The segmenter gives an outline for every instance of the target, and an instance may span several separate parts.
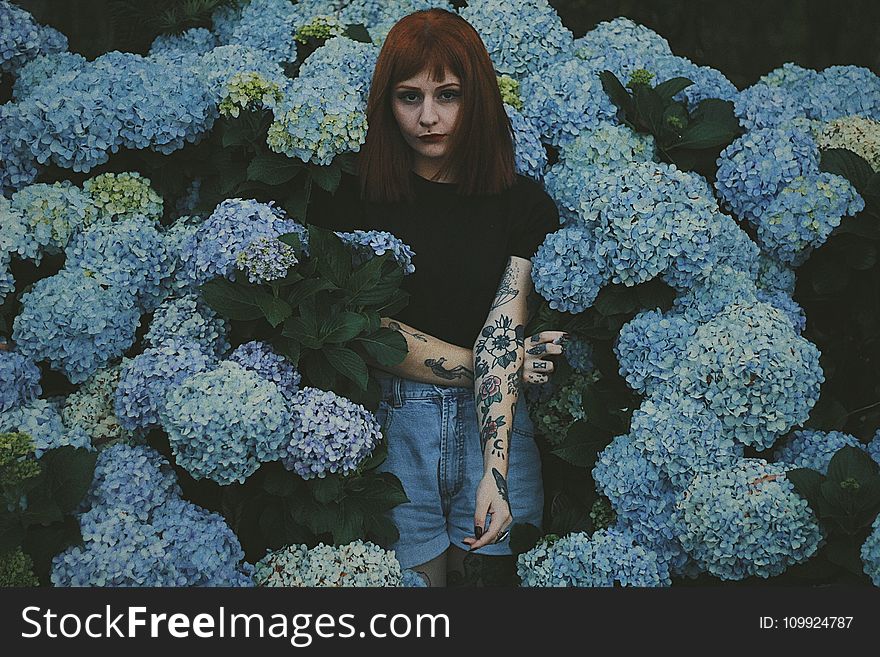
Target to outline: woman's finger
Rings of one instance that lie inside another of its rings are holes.
[[[512,518],[508,512],[494,512],[490,511],[492,518],[488,531],[484,532],[480,539],[471,544],[471,551],[475,550],[495,542],[500,534],[511,524]]]
[[[553,362],[549,360],[539,360],[532,361],[530,369],[536,372],[542,373],[553,372],[555,368],[555,366]]]
[[[526,346],[527,350],[531,346],[543,343],[551,343],[555,340],[558,340],[567,334],[562,331],[547,331],[542,331],[531,336],[526,341]]]

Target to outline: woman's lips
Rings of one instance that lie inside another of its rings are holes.
[[[418,138],[424,142],[431,143],[435,143],[440,141],[444,139],[447,135],[431,135],[427,136],[422,136]]]

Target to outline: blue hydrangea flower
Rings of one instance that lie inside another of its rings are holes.
[[[795,120],[804,118],[805,114],[803,99],[796,94],[782,87],[758,83],[738,93],[734,101],[734,112],[739,119],[740,125],[748,131],[771,128],[782,128],[792,125]]]
[[[13,99],[19,101],[28,96],[31,92],[53,76],[69,74],[76,71],[88,61],[83,56],[75,53],[65,52],[60,52],[38,56],[19,69],[13,88]]]
[[[101,283],[115,288],[118,292],[133,296],[144,311],[149,312],[156,308],[167,295],[167,284],[173,271],[174,264],[164,249],[165,244],[154,223],[143,216],[117,221],[101,220],[75,236],[66,249],[66,268],[72,271],[78,269]]]
[[[733,303],[746,304],[757,302],[757,289],[751,273],[724,266],[716,266],[690,289],[676,297],[669,315],[677,315],[695,324],[703,323],[713,318],[726,307]]]
[[[80,383],[112,360],[122,355],[133,343],[141,315],[132,297],[112,287],[104,285],[84,272],[63,269],[56,275],[37,281],[31,290],[22,296],[20,313],[13,322],[13,338],[21,353],[37,361],[48,360],[52,368],[61,371],[74,383]]]
[[[519,555],[517,561],[517,571],[523,587],[610,587],[619,586],[658,587],[672,585],[668,565],[660,560],[655,552],[641,545],[631,532],[614,528],[600,529],[591,535],[584,532],[570,534],[556,540],[544,540],[531,550]]]
[[[199,345],[203,352],[221,357],[229,350],[230,346],[227,338],[230,328],[229,322],[201,301],[197,295],[185,295],[180,297],[167,299],[155,311],[149,328],[144,337],[144,344],[149,347],[158,347],[166,343],[176,341],[193,342]]]
[[[880,464],[880,429],[878,429],[873,438],[866,448],[868,452],[877,463]]]
[[[515,0],[502,2],[498,0],[488,0],[478,3],[471,3],[459,10],[460,15],[472,25],[481,36],[497,72],[519,78],[546,68],[571,49],[573,41],[572,34],[563,24],[555,9],[543,0]]]
[[[718,213],[717,206],[705,181],[695,174],[683,172],[668,164],[645,162],[612,171],[599,181],[595,190],[584,190],[581,196],[580,214],[587,225],[593,223],[599,254],[605,257],[611,270],[611,281],[631,286],[648,281],[668,269],[674,270],[676,276],[690,280],[701,277],[713,264],[712,226]]]
[[[89,435],[79,428],[65,429],[59,410],[50,401],[42,399],[36,399],[24,404],[0,413],[0,433],[20,432],[28,434],[34,441],[36,458],[40,458],[45,451],[64,446],[70,446],[92,450]]]
[[[525,119],[519,111],[505,103],[504,107],[507,115],[511,122],[513,136],[515,148],[515,160],[516,172],[540,181],[543,177],[548,160],[546,151],[540,139],[540,133],[531,121]]]
[[[236,258],[236,267],[247,274],[249,282],[256,284],[261,284],[284,278],[287,274],[289,269],[299,262],[294,248],[276,238],[265,236],[260,236],[256,238],[241,251]]]
[[[282,394],[289,398],[293,398],[298,391],[301,381],[301,375],[291,363],[283,356],[276,353],[268,343],[257,341],[242,344],[229,355],[229,360],[237,363],[246,369],[254,371],[263,378],[274,383]]]
[[[610,273],[604,259],[599,252],[599,247],[588,230],[575,227],[561,229],[548,235],[533,259],[532,277],[536,292],[549,302],[551,308],[565,312],[578,313],[591,306],[603,285],[608,281]]]
[[[283,211],[273,205],[250,200],[229,199],[220,203],[210,216],[181,247],[180,256],[183,265],[178,278],[195,287],[218,276],[235,281],[235,267],[238,256],[257,238],[263,236],[274,238],[289,232],[305,233],[304,227],[291,220],[285,218]]]
[[[593,360],[593,349],[591,344],[586,340],[575,337],[566,343],[564,349],[564,355],[567,361],[572,368],[577,371],[586,374],[592,371],[594,367]]]
[[[657,553],[657,557],[675,571],[684,565],[686,556],[677,541],[673,517],[676,492],[668,475],[635,446],[628,434],[616,437],[598,456],[592,472],[597,491],[610,500],[616,514],[619,527],[628,529],[639,543]]]
[[[832,232],[840,223],[843,216],[852,216],[864,209],[864,201],[847,179],[831,173],[823,172],[817,174],[798,176],[782,189],[761,215],[754,220],[757,226],[757,237],[763,248],[771,253],[781,261],[796,267],[805,262],[812,250],[825,242]]]
[[[342,153],[359,151],[366,137],[366,95],[354,86],[345,73],[328,71],[324,76],[299,76],[289,84],[285,92],[285,97],[277,109],[267,135],[267,143],[272,151],[319,165],[329,165],[335,156]]]
[[[646,458],[668,475],[673,486],[678,490],[686,489],[695,474],[710,472],[735,465],[743,455],[743,446],[735,442],[729,434],[725,432],[721,421],[706,406],[703,402],[675,392],[671,394],[657,394],[645,400],[633,413],[629,435],[633,446],[642,452]]]
[[[805,330],[807,320],[805,312],[801,306],[787,293],[780,291],[768,292],[764,290],[758,290],[756,297],[757,301],[767,303],[784,312],[790,321],[796,332],[800,334]]]
[[[122,427],[115,411],[115,396],[120,377],[122,366],[116,365],[97,372],[66,398],[61,412],[64,425],[69,428],[80,428],[90,436],[93,446],[100,447],[111,443],[136,440],[134,435]]]
[[[625,85],[634,70],[650,68],[652,62],[672,54],[669,44],[664,38],[655,32],[624,17],[619,17],[609,21],[599,23],[595,28],[573,42],[572,51],[578,57],[587,61],[598,70],[611,70]]]
[[[152,221],[160,220],[163,213],[163,199],[151,188],[151,180],[136,172],[105,173],[86,180],[83,184],[83,190],[97,211],[97,219],[116,220],[130,219],[140,216]]]
[[[865,450],[865,445],[852,435],[837,431],[820,431],[803,429],[794,432],[787,440],[774,451],[774,459],[784,464],[790,468],[809,468],[827,474],[828,465],[836,452],[843,447],[850,446]]]
[[[880,587],[880,515],[875,519],[872,525],[872,531],[861,547],[860,554],[864,567],[864,572],[871,580],[874,586]]]
[[[6,0],[0,0],[0,71],[14,73],[28,61],[42,54],[66,51],[68,47],[67,38],[55,29],[37,24],[30,13]]]
[[[3,265],[8,267],[10,256],[17,256],[22,259],[31,260],[37,264],[41,261],[42,255],[40,247],[33,233],[20,210],[13,208],[9,200],[0,195],[0,257],[3,261]]]
[[[711,98],[733,101],[739,93],[735,85],[719,71],[710,67],[697,65],[685,57],[680,57],[669,54],[658,58],[645,68],[655,74],[654,81],[658,83],[677,77],[684,77],[694,83],[676,94],[673,98],[678,101],[685,101],[691,112],[703,100]]]
[[[199,28],[187,29],[178,35],[163,34],[156,37],[150,47],[149,54],[154,59],[157,55],[161,55],[170,61],[177,63],[185,62],[186,55],[202,55],[206,54],[219,45],[217,38],[214,34],[205,28]]]
[[[213,12],[211,17],[212,31],[221,45],[228,45],[233,34],[236,26],[240,20],[243,6],[236,4],[234,5],[222,5]]]
[[[43,164],[50,160],[61,167],[84,173],[107,161],[110,153],[123,147],[136,150],[149,148],[164,154],[168,154],[202,138],[211,128],[217,115],[217,108],[205,83],[188,69],[168,62],[156,62],[131,53],[112,52],[103,55],[68,75],[52,77],[15,106],[22,124],[15,138],[26,140],[36,161]]]
[[[739,580],[751,576],[767,578],[780,574],[789,566],[807,561],[825,540],[806,499],[800,497],[785,475],[785,466],[767,463],[759,459],[742,459],[737,465],[711,473],[697,475],[687,490],[677,500],[676,526],[681,528],[680,540],[691,556],[708,572],[724,580]]]
[[[731,304],[711,320],[699,326],[685,353],[681,385],[690,396],[704,400],[723,422],[724,428],[743,444],[761,449],[769,448],[778,436],[807,420],[811,409],[818,399],[820,386],[824,380],[817,347],[796,334],[784,313],[765,303]]]
[[[30,148],[32,131],[31,126],[38,121],[33,108],[22,108],[20,104],[11,102],[0,105],[0,194],[10,194],[35,180],[41,168]]]
[[[166,252],[174,264],[174,272],[169,285],[172,293],[185,294],[189,292],[196,292],[198,288],[193,281],[188,280],[184,273],[186,269],[185,262],[192,254],[184,249],[186,245],[197,233],[199,228],[204,221],[204,217],[198,216],[181,216],[161,233],[164,241]]]
[[[722,200],[737,216],[751,220],[759,220],[781,190],[798,178],[818,170],[819,152],[812,135],[808,130],[797,128],[769,128],[750,131],[734,141],[720,153],[715,186]]]
[[[367,231],[358,230],[351,232],[334,232],[354,253],[353,264],[356,268],[374,256],[383,256],[387,251],[391,253],[393,258],[401,267],[406,275],[414,273],[415,269],[412,260],[415,254],[409,246],[387,231]]]
[[[11,211],[21,213],[27,230],[39,249],[34,261],[39,265],[43,253],[56,254],[63,251],[74,234],[94,217],[95,211],[86,195],[78,188],[68,181],[51,184],[35,184],[24,188],[14,194],[11,199]]]
[[[122,427],[128,430],[148,429],[159,425],[159,416],[169,392],[193,375],[210,370],[216,364],[216,360],[203,352],[199,344],[179,341],[167,341],[158,346],[145,349],[143,353],[124,363],[115,395],[115,411]]]
[[[794,295],[796,276],[794,270],[790,267],[782,263],[765,253],[761,253],[758,259],[758,267],[756,284],[759,290],[763,290],[767,292],[783,292],[789,295]]]
[[[0,305],[3,304],[8,294],[15,291],[15,280],[13,275],[10,270],[10,256],[0,251]]]
[[[812,119],[827,121],[846,116],[857,115],[880,120],[880,78],[868,68],[850,65],[828,67],[819,74],[809,88],[807,116]]]
[[[31,359],[18,352],[0,349],[0,412],[5,412],[17,406],[31,402],[42,394],[40,382],[41,375],[40,371]]]
[[[254,580],[258,586],[273,587],[387,587],[416,586],[411,575],[406,577],[393,551],[386,550],[370,542],[358,539],[346,545],[330,546],[321,543],[310,549],[305,545],[291,545],[267,554],[255,565]]]
[[[148,446],[119,443],[107,447],[99,452],[90,489],[84,501],[86,509],[99,506],[112,507],[132,514],[134,518],[142,522],[148,521],[154,510],[164,504],[171,498],[181,496],[181,490],[175,472],[167,460],[158,452]]]
[[[177,497],[169,497],[163,505],[157,507],[147,521],[140,520],[132,512],[109,505],[99,505],[82,514],[79,519],[83,541],[83,546],[73,546],[53,558],[51,577],[53,586],[252,586],[252,566],[242,561],[244,555],[237,538],[219,514],[211,513]]]
[[[656,145],[653,135],[641,135],[626,126],[609,123],[602,123],[592,130],[582,132],[559,152],[560,161],[570,168],[580,168],[593,167],[604,172],[640,162],[654,161]]]
[[[597,128],[604,122],[611,121],[616,115],[617,110],[602,88],[598,71],[585,61],[577,58],[566,57],[521,80],[521,91],[524,104],[522,115],[534,124],[541,134],[542,141],[557,147],[564,147],[583,131]]]
[[[328,75],[342,74],[350,85],[366,98],[369,93],[373,73],[380,49],[375,45],[356,41],[340,36],[329,39],[306,58],[299,70],[299,76],[318,78]]]
[[[232,32],[229,43],[247,46],[264,53],[273,61],[281,64],[294,62],[297,58],[296,42],[293,37],[298,25],[298,18],[302,20],[295,4],[287,0],[252,0],[242,8],[240,17]]]
[[[190,64],[188,70],[203,82],[212,95],[215,104],[219,104],[222,99],[228,95],[228,84],[238,75],[252,73],[258,74],[262,79],[283,89],[287,79],[281,66],[276,62],[272,61],[266,53],[244,45],[233,44],[218,46]]]
[[[292,400],[293,413],[290,435],[282,450],[282,462],[285,468],[295,472],[305,479],[325,476],[329,473],[349,474],[370,454],[381,439],[380,427],[371,413],[362,406],[332,392],[307,387],[302,389]]]
[[[618,359],[620,373],[634,391],[649,393],[664,386],[677,383],[679,377],[677,366],[684,353],[688,342],[695,332],[697,326],[685,318],[674,315],[665,315],[658,310],[641,311],[622,327],[614,344],[614,351]]]
[[[273,383],[234,362],[223,360],[216,369],[191,376],[170,391],[159,411],[161,423],[167,433],[177,464],[185,469],[196,479],[209,478],[222,485],[244,481],[257,470],[261,462],[276,460],[282,452],[295,422],[291,417],[290,403]]]

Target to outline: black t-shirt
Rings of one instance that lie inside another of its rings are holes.
[[[471,348],[484,324],[509,257],[513,254],[529,260],[547,235],[560,227],[557,206],[540,184],[520,175],[512,187],[497,195],[465,196],[457,194],[457,184],[433,182],[411,173],[416,198],[414,202],[370,203],[359,198],[357,177],[344,174],[335,196],[314,187],[308,213],[308,222],[336,231],[386,230],[410,246],[414,253],[415,273],[405,277],[401,287],[411,294],[408,306],[393,318],[431,335],[458,346]]]

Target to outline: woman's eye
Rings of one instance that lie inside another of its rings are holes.
[[[414,102],[418,99],[418,95],[410,92],[411,93],[404,93],[399,95],[398,98],[406,102]]]
[[[448,100],[450,100],[456,98],[460,95],[458,92],[452,91],[445,91],[440,95]]]

